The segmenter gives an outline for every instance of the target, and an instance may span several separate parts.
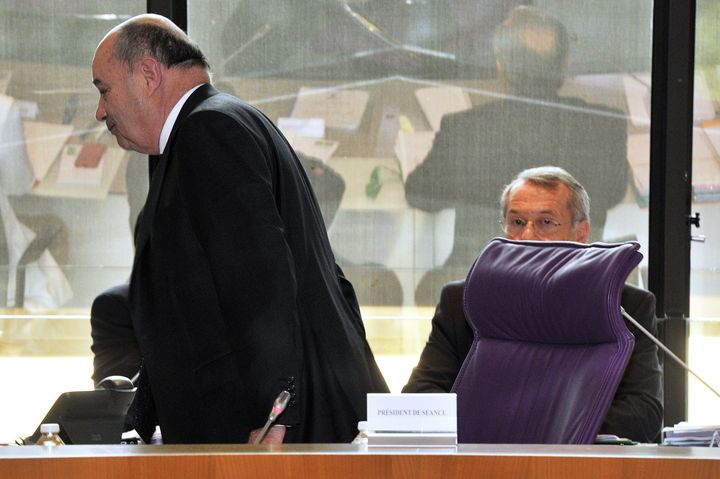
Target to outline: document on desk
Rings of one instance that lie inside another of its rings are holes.
[[[415,91],[415,95],[433,131],[439,131],[442,117],[447,114],[466,110],[472,108],[472,103],[467,92],[460,87],[452,86],[443,86],[439,87],[432,87],[422,88]]]
[[[631,121],[634,126],[649,126],[651,113],[651,95],[650,91],[651,79],[650,74],[640,73],[623,76],[623,80],[628,110]],[[695,122],[707,121],[715,118],[715,111],[709,89],[703,74],[697,73],[694,78],[693,118]]]
[[[23,124],[28,158],[32,166],[36,181],[43,181],[73,131],[73,125],[51,123],[31,121],[24,121]]]
[[[86,178],[68,177],[64,171],[62,177],[60,170],[62,161],[57,161],[50,169],[46,177],[37,187],[33,189],[33,193],[40,196],[98,199],[106,198],[121,164],[127,156],[127,152],[119,147],[106,147],[99,164],[103,165],[99,170],[100,181],[96,184],[92,172]],[[64,167],[68,168],[79,159],[76,155],[72,154],[64,161]],[[76,152],[78,156],[81,152]]]
[[[662,444],[669,446],[689,446],[720,447],[720,425],[715,425],[695,424],[687,422],[681,422],[672,427],[666,427],[662,429],[663,440]]]
[[[61,154],[57,182],[58,185],[76,185],[99,186],[101,183],[104,163],[103,158],[106,149],[105,145],[94,143],[87,143],[83,144],[74,144],[66,145]]]
[[[297,118],[279,117],[277,124],[281,131],[295,151],[319,160],[325,163],[329,160],[339,145],[338,141],[325,139],[325,118]]]
[[[325,134],[325,122],[324,118],[300,118],[280,117],[277,122],[277,126],[288,139],[295,136],[320,139],[324,138]]]
[[[294,135],[287,136],[288,141],[295,151],[303,154],[309,157],[322,161],[323,163],[327,163],[339,146],[339,142],[334,140],[312,138]]]
[[[407,131],[400,129],[394,146],[394,150],[397,157],[404,182],[409,174],[419,165],[424,161],[432,147],[435,135],[435,131]]]
[[[358,128],[362,120],[369,98],[369,92],[362,90],[318,89],[303,86],[299,91],[291,114],[292,118],[324,118],[326,127],[343,129],[352,131]]]
[[[720,127],[714,126],[712,127],[697,127],[693,128],[693,168],[692,173],[694,201],[715,201],[720,199]]]
[[[715,201],[720,199],[720,127],[693,127],[693,201]],[[646,133],[628,134],[627,147],[628,162],[632,173],[634,186],[639,200],[646,204],[649,197],[650,160],[650,134]]]

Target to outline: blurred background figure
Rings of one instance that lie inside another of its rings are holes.
[[[593,201],[590,215],[593,228],[591,241],[601,239],[607,211],[622,200],[628,188],[628,169],[626,157],[626,121],[624,113],[577,99],[560,96],[557,92],[563,84],[571,40],[567,29],[556,19],[533,7],[521,6],[514,9],[496,31],[493,42],[498,78],[506,93],[500,100],[478,105],[469,110],[444,116],[430,152],[424,162],[407,177],[405,188],[407,201],[411,206],[433,212],[452,207],[456,213],[453,249],[444,265],[427,273],[419,282],[415,294],[417,304],[434,304],[444,283],[464,277],[477,254],[491,238],[500,235],[496,208],[498,183],[511,181],[515,172],[537,165],[552,164],[570,170],[586,188]]]

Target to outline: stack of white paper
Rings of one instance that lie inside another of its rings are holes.
[[[667,427],[663,429],[663,444],[670,446],[713,446],[720,447],[720,425],[703,425],[693,424],[686,422],[681,422],[672,427]]]
[[[441,87],[429,87],[416,90],[415,95],[433,131],[439,131],[442,118],[444,115],[470,109],[472,105],[470,98],[466,91],[459,87],[451,86],[445,86]]]
[[[424,161],[432,147],[435,135],[435,131],[407,131],[399,130],[394,146],[394,150],[400,165],[403,181],[406,181],[408,175]]]
[[[369,92],[361,90],[349,90],[317,89],[306,87],[302,87],[299,92],[291,116],[293,118],[323,118],[327,127],[349,130],[356,130],[360,124],[369,99]]]

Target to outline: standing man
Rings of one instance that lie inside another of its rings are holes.
[[[112,29],[98,45],[92,64],[93,82],[101,94],[95,118],[105,123],[121,147],[160,157],[151,169],[151,183],[139,228],[129,294],[133,327],[143,359],[143,369],[133,411],[137,429],[146,439],[158,420],[165,443],[234,443],[247,441],[251,432],[263,427],[277,395],[287,389],[293,398],[277,422],[286,426],[284,442],[349,442],[355,434],[357,421],[366,414],[366,393],[388,391],[368,345],[353,288],[335,264],[318,205],[297,156],[271,121],[255,108],[212,87],[207,59],[182,30],[162,16],[141,14]]]
[[[522,171],[504,190],[501,197],[503,230],[508,238],[514,240],[563,241],[587,242],[590,232],[588,195],[582,185],[563,169],[555,167],[540,167]],[[635,346],[613,401],[599,432],[621,436],[642,442],[652,442],[658,439],[662,427],[663,407],[662,372],[659,363],[657,346],[633,325],[626,321],[628,327],[635,337]],[[432,323],[431,333],[419,361],[402,392],[408,393],[431,392],[449,392],[473,342],[473,332],[464,315],[463,302],[464,281],[455,281],[444,286]],[[625,284],[621,298],[621,306],[647,330],[657,336],[657,324],[655,316],[655,298],[650,292]]]

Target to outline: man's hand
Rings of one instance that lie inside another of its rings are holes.
[[[260,444],[282,444],[284,437],[286,429],[285,425],[273,425],[268,431],[263,439]],[[262,429],[256,429],[251,432],[248,442],[250,444],[255,444],[255,439],[261,430]]]

